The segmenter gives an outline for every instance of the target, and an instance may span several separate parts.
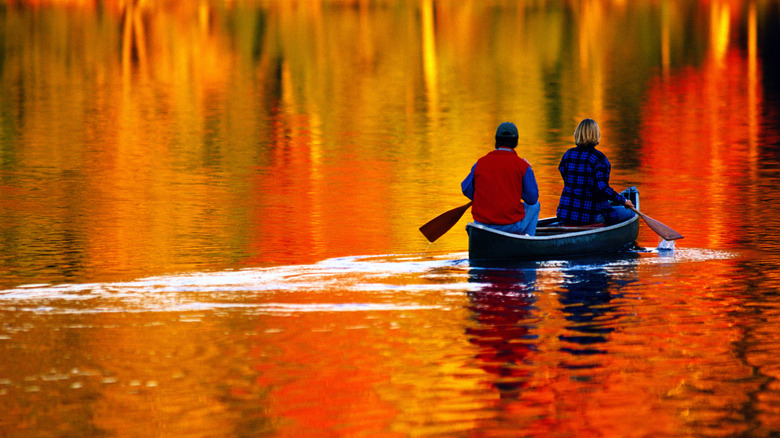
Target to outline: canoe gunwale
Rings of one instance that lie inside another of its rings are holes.
[[[573,231],[547,235],[537,235],[533,236],[510,233],[495,229],[479,224],[472,222],[467,223],[466,228],[472,227],[492,233],[518,240],[536,241],[553,240],[558,240],[592,234],[597,234],[606,233],[629,226],[631,223],[639,220],[639,215],[635,216],[626,221],[603,227],[595,227],[591,230],[577,230]],[[546,221],[556,220],[556,217],[541,219],[539,222]]]

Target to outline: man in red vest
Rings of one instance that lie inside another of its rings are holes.
[[[540,205],[538,201],[538,188],[530,163],[516,154],[515,149],[519,138],[517,128],[513,123],[505,122],[497,127],[495,149],[481,158],[475,163],[466,179],[461,183],[463,194],[473,201],[472,214],[475,222],[499,230],[517,234],[534,235],[540,211]]]

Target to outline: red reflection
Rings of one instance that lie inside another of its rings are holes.
[[[264,337],[251,354],[261,361],[254,367],[260,374],[255,383],[258,387],[271,389],[264,413],[278,425],[282,436],[310,436],[321,433],[327,436],[337,431],[345,435],[359,434],[388,429],[398,412],[391,402],[383,399],[377,389],[391,380],[383,355],[375,351],[373,346],[393,340],[374,338],[368,329],[332,329],[335,319],[340,327],[357,327],[365,325],[365,315],[359,312],[345,312],[341,314],[325,313],[297,317],[267,318],[266,322],[275,324],[280,333],[295,333],[296,342],[285,342],[286,335],[279,335],[282,339],[274,343],[274,337]],[[302,328],[321,327],[314,330]],[[272,357],[271,363],[265,361]]]
[[[737,233],[730,232],[739,227],[743,219],[737,215],[727,214],[739,194],[738,188],[755,181],[759,130],[763,123],[761,119],[762,91],[755,51],[750,51],[751,58],[746,58],[744,52],[734,48],[724,49],[723,41],[729,38],[729,14],[722,11],[712,14],[712,45],[704,66],[684,68],[665,77],[658,77],[650,84],[642,111],[645,115],[642,131],[642,170],[646,180],[653,182],[652,191],[663,194],[667,201],[652,206],[653,216],[671,219],[684,230],[701,230],[700,235],[695,232],[686,234],[686,246],[717,247],[734,243]],[[689,200],[692,205],[680,207],[679,200]]]
[[[486,283],[479,291],[469,293],[470,303],[469,308],[473,313],[473,319],[479,324],[466,330],[470,342],[479,348],[477,356],[482,369],[494,375],[493,385],[498,389],[501,398],[518,398],[518,392],[526,385],[530,373],[529,368],[524,366],[524,361],[531,351],[531,345],[525,338],[529,335],[530,324],[527,320],[532,307],[536,273],[534,269],[525,270],[501,269],[475,269],[470,274],[470,282]]]
[[[258,169],[254,178],[252,222],[254,226],[251,247],[252,256],[245,262],[250,264],[279,263],[303,263],[317,261],[329,256],[380,253],[391,246],[392,236],[384,231],[395,215],[390,204],[385,200],[391,173],[387,163],[376,158],[383,152],[347,142],[336,145],[337,151],[323,143],[316,110],[296,111],[294,99],[283,91],[282,101],[271,117],[269,164]],[[290,76],[282,73],[282,89],[292,87]]]

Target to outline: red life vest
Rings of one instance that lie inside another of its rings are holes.
[[[526,170],[531,166],[526,160],[517,156],[516,151],[500,150],[496,149],[478,160],[474,170],[474,194],[472,208],[472,214],[475,221],[488,224],[506,225],[521,221],[526,216],[522,200],[523,186],[523,180]]]

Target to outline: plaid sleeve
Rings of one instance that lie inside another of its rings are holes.
[[[598,192],[602,193],[606,200],[613,200],[621,205],[625,203],[625,198],[609,186],[609,181],[611,166],[606,156],[603,156],[603,160],[599,160],[598,164],[595,167],[595,181]]]

